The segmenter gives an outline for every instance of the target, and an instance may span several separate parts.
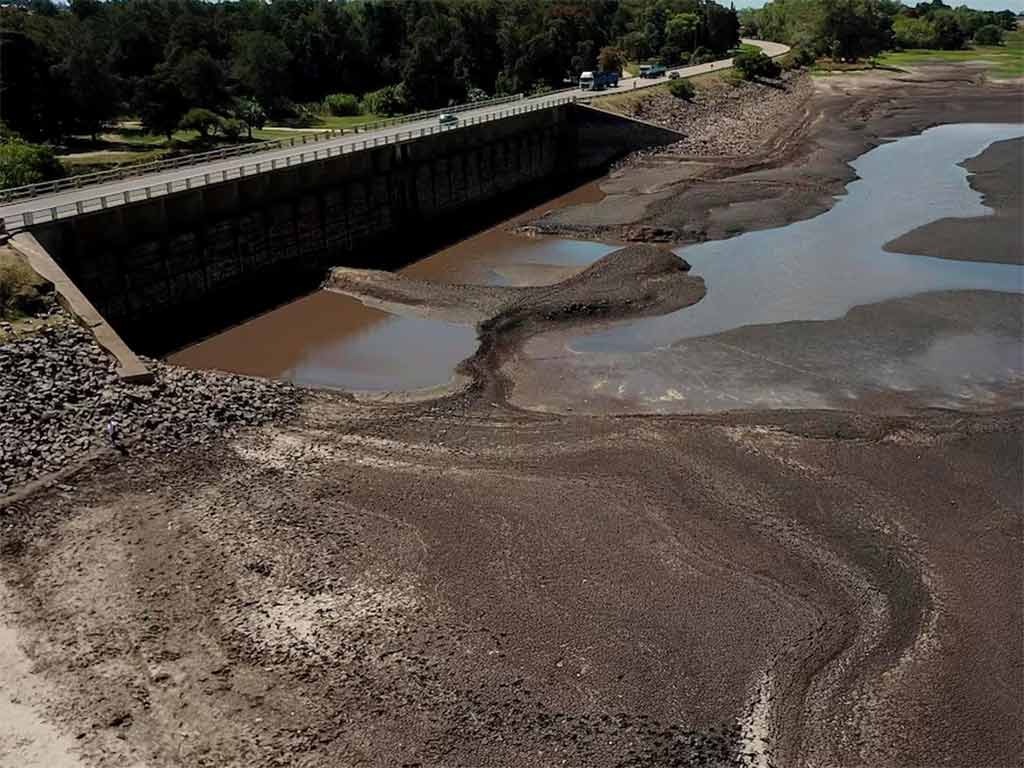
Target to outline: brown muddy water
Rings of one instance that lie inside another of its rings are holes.
[[[166,359],[173,364],[288,380],[303,386],[361,391],[413,391],[448,384],[458,363],[474,354],[477,341],[474,327],[415,316],[396,314],[366,306],[351,297],[320,291],[291,302],[174,353]],[[461,241],[400,270],[402,274],[425,281],[509,286],[551,284],[568,277],[616,248],[605,244],[518,236],[506,230],[516,222],[561,206],[600,200],[602,195],[595,181],[500,225]]]
[[[996,142],[1024,136],[1021,124],[961,124],[940,126],[878,147],[851,162],[858,175],[830,210],[811,219],[677,250],[707,284],[707,296],[697,304],[666,315],[624,322],[564,337],[556,332],[529,340],[520,358],[515,402],[541,410],[622,410],[630,412],[691,412],[757,408],[841,408],[875,393],[902,393],[941,407],[1019,400],[1017,389],[1024,381],[1024,350],[1018,306],[1024,287],[1024,267],[1012,264],[932,258],[885,251],[885,244],[910,230],[947,217],[969,218],[991,215],[961,164]]]
[[[757,345],[729,364],[721,360],[727,333],[774,329],[790,337],[799,323],[816,322],[821,329],[857,307],[884,307],[884,302],[931,292],[972,290],[1017,293],[1024,291],[1024,269],[1017,265],[948,260],[886,252],[883,244],[912,229],[947,216],[984,216],[991,213],[968,183],[966,170],[957,164],[997,141],[1024,135],[1021,125],[946,125],[878,147],[851,163],[859,175],[831,210],[812,219],[679,250],[708,285],[708,296],[696,305],[664,316],[622,323],[563,338],[543,335],[528,342],[523,355],[538,382],[562,381],[557,394],[547,383],[533,386],[534,393],[580,400],[571,382],[577,379],[589,397],[620,401],[628,410],[711,410],[740,407],[828,407],[835,401],[765,374],[756,386],[745,381],[761,353]],[[287,379],[301,385],[362,391],[406,391],[436,387],[449,382],[458,363],[474,354],[477,342],[474,327],[369,308],[345,296],[317,292],[171,355],[170,363]],[[898,327],[876,341],[862,340],[872,352],[838,354],[810,367],[829,381],[863,380],[875,388],[937,391],[959,398],[973,395],[976,385],[1024,380],[1020,335],[1010,327],[965,329],[954,323],[923,352]],[[616,249],[613,245],[511,235],[507,226],[553,208],[601,199],[596,182],[408,266],[400,272],[421,280],[492,285],[537,285],[557,282]],[[791,338],[774,363],[782,372],[808,366],[791,359],[807,346]],[[523,403],[529,407],[560,407],[542,402]]]

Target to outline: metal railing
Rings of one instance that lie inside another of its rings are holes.
[[[80,200],[70,203],[37,209],[7,216],[2,220],[9,233],[34,225],[151,199],[179,192],[343,155],[369,150],[380,146],[403,143],[433,134],[452,131],[521,114],[548,109],[577,101],[576,95],[570,95],[530,102],[520,107],[472,116],[453,125],[433,125],[371,137],[333,146],[325,147],[241,165],[215,172],[207,172]]]
[[[384,119],[347,128],[335,129],[310,129],[311,133],[306,133],[293,137],[250,143],[161,160],[130,164],[108,170],[74,176],[62,179],[0,190],[0,203],[7,203],[132,177],[235,157],[320,142],[342,136],[364,133],[388,127],[432,118],[444,113],[455,113],[491,107],[523,100],[525,95],[520,93],[515,95]]]

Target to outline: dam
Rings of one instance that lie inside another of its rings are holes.
[[[122,204],[32,224],[26,228],[123,339],[140,354],[159,355],[316,287],[329,267],[338,265],[387,269],[401,267],[426,254],[426,231],[460,234],[483,229],[497,211],[513,211],[527,201],[547,199],[582,178],[602,173],[610,162],[636,148],[667,144],[679,139],[680,133],[570,101],[527,107],[502,117],[396,141],[309,161],[276,163],[269,169],[153,196],[124,195]]]

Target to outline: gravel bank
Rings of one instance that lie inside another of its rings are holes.
[[[638,103],[631,112],[631,116],[687,134],[686,138],[671,145],[638,151],[627,157],[623,164],[633,164],[655,156],[674,155],[693,157],[738,157],[749,156],[761,150],[795,113],[799,112],[813,92],[811,76],[805,72],[786,72],[779,81],[771,83],[739,81],[734,84],[723,80],[706,85],[698,90],[692,101],[683,101],[660,89]]]
[[[599,203],[575,205],[552,212],[519,228],[530,233],[617,242],[654,241],[677,245],[713,240],[809,218],[829,209],[855,175],[848,162],[892,137],[910,135],[942,123],[1019,121],[1022,90],[1017,86],[990,86],[969,69],[939,65],[911,74],[877,71],[820,78],[790,73],[783,89],[745,83],[733,95],[708,88],[691,105],[670,103],[665,93],[643,98],[642,118],[670,126],[687,134],[685,141],[667,148],[637,152],[624,160],[600,186],[609,195]]]
[[[0,345],[0,496],[28,481],[69,466],[100,447],[109,446],[106,430],[111,420],[116,422],[123,450],[134,452],[206,442],[239,426],[262,424],[273,418],[286,417],[294,411],[296,398],[293,388],[282,383],[209,372],[198,372],[151,362],[156,375],[155,383],[146,386],[121,383],[115,373],[116,365],[96,344],[90,334],[61,310],[54,310],[50,325],[33,334],[18,337]],[[10,331],[6,323],[0,330]]]

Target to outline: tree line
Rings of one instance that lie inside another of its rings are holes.
[[[385,115],[439,107],[489,96],[562,87],[585,69],[621,66],[624,61],[658,58],[670,64],[719,56],[739,43],[737,12],[709,0],[372,0],[244,0],[216,3],[193,0],[72,0],[65,6],[46,0],[23,0],[0,8],[0,115],[8,129],[34,141],[57,141],[69,135],[96,134],[103,125],[121,116],[136,115],[150,132],[169,135],[183,123],[205,134],[219,124],[234,132],[260,125],[267,115],[282,120],[312,109],[347,115],[361,110]]]
[[[816,56],[830,56],[835,59],[856,60],[872,56],[891,48],[934,48],[955,50],[962,48],[971,40],[986,45],[1000,44],[1004,31],[1016,29],[1016,14],[1009,10],[997,12],[975,10],[965,6],[953,8],[938,0],[906,6],[895,0],[773,0],[761,9],[744,11],[740,15],[744,31],[748,35],[787,43]]]

